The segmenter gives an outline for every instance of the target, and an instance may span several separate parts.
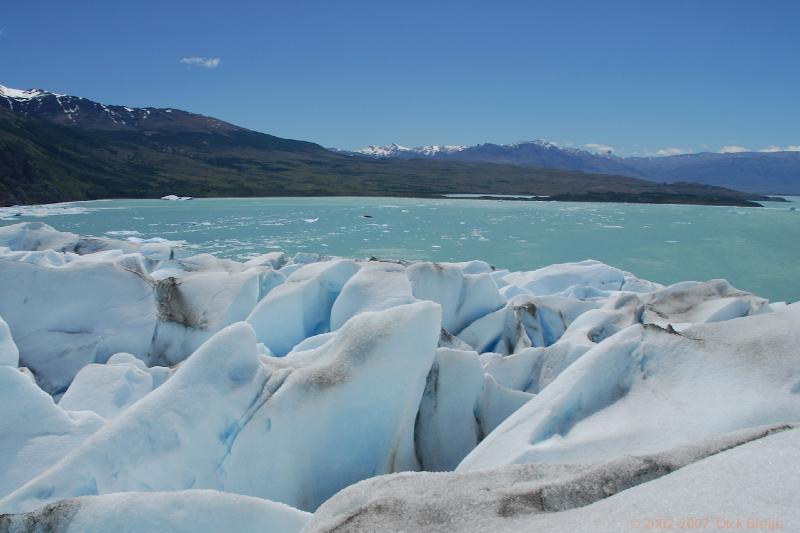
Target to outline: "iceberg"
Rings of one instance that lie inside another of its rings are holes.
[[[160,198],[161,200],[174,201],[182,201],[191,200],[194,198],[190,196],[179,196],[172,194],[168,195],[167,195]]]

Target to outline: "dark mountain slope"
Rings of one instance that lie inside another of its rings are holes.
[[[17,106],[41,98],[37,96],[14,101],[0,112],[0,205],[121,197],[158,197],[169,194],[210,197],[229,196],[369,195],[434,196],[449,193],[555,195],[569,195],[570,199],[590,199],[586,193],[609,200],[710,204],[748,205],[749,195],[723,189],[692,185],[664,185],[627,177],[509,165],[454,161],[377,159],[358,157],[332,152],[312,143],[290,140],[247,130],[208,117],[170,110],[150,110],[149,118],[140,118],[142,109],[122,108],[127,116],[111,115],[110,107],[82,99],[78,108],[64,105],[73,117],[65,119],[48,104]],[[55,101],[60,107],[67,96]]]

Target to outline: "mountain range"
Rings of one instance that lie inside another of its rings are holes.
[[[20,90],[0,86],[0,205],[53,202],[105,198],[150,198],[173,194],[198,197],[249,196],[408,196],[429,197],[452,193],[532,195],[548,196],[557,200],[748,205],[765,197],[713,186],[684,183],[666,185],[616,173],[612,168],[566,169],[543,165],[532,166],[511,160],[486,161],[416,157],[402,158],[353,155],[330,150],[309,142],[286,139],[242,128],[220,120],[172,108],[136,108],[98,103],[81,97],[54,93],[40,89]]]
[[[503,145],[488,143],[470,146],[450,145],[432,145],[414,148],[409,148],[394,144],[383,146],[370,146],[350,153],[374,158],[429,159],[453,161],[486,162],[622,175],[667,183],[687,181],[766,194],[800,194],[800,152],[781,151],[777,152],[700,153],[653,157],[617,157],[609,153],[599,153],[564,147],[542,140]]]

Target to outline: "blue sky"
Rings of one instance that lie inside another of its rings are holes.
[[[379,2],[331,1],[234,2],[179,1],[83,2],[8,2],[0,13],[0,84],[20,88],[37,87],[86,97],[106,103],[179,108],[210,115],[263,132],[345,148],[396,142],[404,145],[502,143],[541,138],[577,147],[610,145],[618,154],[655,153],[661,150],[719,151],[723,146],[759,149],[800,145],[800,2],[794,0],[478,1]]]

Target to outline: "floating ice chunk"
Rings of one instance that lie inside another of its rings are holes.
[[[172,195],[167,195],[160,198],[161,200],[174,201],[182,201],[191,200],[194,198],[190,196],[179,196],[171,194]]]
[[[15,368],[19,366],[19,351],[12,337],[10,329],[4,320],[0,316],[0,366],[10,366]]]
[[[598,344],[572,364],[538,395],[510,417],[470,453],[458,467],[463,471],[514,463],[602,460],[624,453],[649,453],[750,426],[796,420],[800,407],[800,352],[796,349],[800,341],[800,304],[793,304],[783,311],[710,324],[695,325],[679,334],[653,325],[634,325]]]
[[[0,498],[36,476],[61,459],[102,426],[104,422],[102,418],[91,412],[70,413],[57,406],[49,395],[37,387],[34,381],[14,367],[0,365],[0,444]]]
[[[481,436],[475,413],[483,384],[483,371],[476,353],[445,348],[439,348],[427,378],[425,390],[420,405],[415,428],[417,456],[420,460],[422,469],[430,471],[442,471],[454,469],[467,453],[473,449]]]
[[[0,207],[0,220],[15,220],[17,216],[38,217],[36,218],[60,215],[74,215],[85,214],[96,210],[97,209],[88,208],[83,205],[76,205],[73,203],[54,203],[52,204],[30,205],[20,205],[8,207]]]
[[[311,515],[285,505],[257,498],[209,490],[188,490],[169,492],[134,492],[82,497],[61,501],[24,514],[10,515],[0,518],[0,527],[12,533],[31,531],[28,525],[45,523],[55,531],[66,533],[102,533],[112,531],[131,533],[169,532],[174,533],[216,533],[222,531],[234,531],[242,533],[297,533],[309,519]]]

